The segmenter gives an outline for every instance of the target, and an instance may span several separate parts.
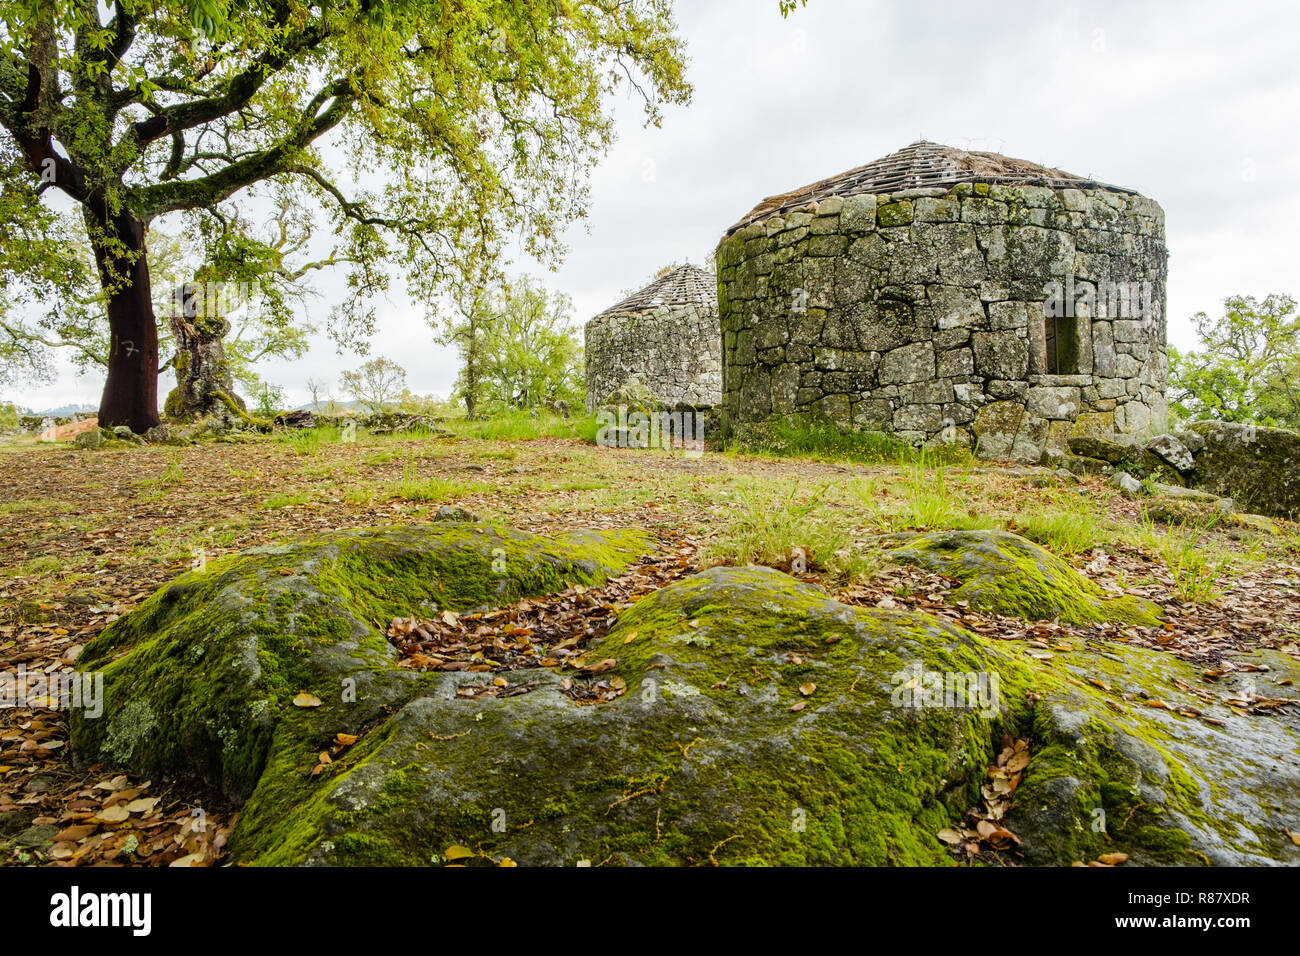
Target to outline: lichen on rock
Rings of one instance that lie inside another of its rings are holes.
[[[1205,446],[1196,454],[1192,482],[1196,487],[1233,499],[1244,509],[1273,517],[1294,517],[1300,514],[1300,433],[1255,425],[1212,421],[1191,423],[1188,430],[1204,439]]]

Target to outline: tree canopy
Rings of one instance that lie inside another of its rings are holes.
[[[1296,301],[1287,295],[1270,295],[1259,301],[1251,296],[1235,296],[1225,299],[1223,317],[1212,320],[1204,311],[1193,317],[1202,349],[1183,353],[1171,348],[1170,397],[1184,415],[1300,428],[1300,316],[1296,315]]]
[[[648,122],[658,123],[663,104],[686,102],[685,58],[668,0],[243,0],[119,0],[106,6],[91,0],[8,0],[0,4],[0,159],[8,172],[0,199],[0,267],[27,286],[10,299],[41,300],[41,290],[68,289],[89,270],[69,249],[69,213],[46,200],[56,190],[78,206],[95,256],[94,278],[106,294],[111,337],[102,419],[139,427],[156,420],[157,330],[150,299],[145,232],[154,219],[174,213],[215,216],[252,186],[267,182],[326,212],[333,246],[326,255],[347,262],[350,296],[330,314],[326,327],[344,346],[362,341],[375,327],[374,297],[390,288],[390,263],[403,273],[414,300],[431,304],[457,285],[483,283],[499,269],[507,241],[545,262],[559,255],[561,230],[586,211],[588,172],[613,140],[606,95],[623,87],[642,103]]]

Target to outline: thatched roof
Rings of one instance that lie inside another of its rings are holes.
[[[1026,185],[1033,184],[1053,187],[1105,188],[1121,192],[1134,192],[1060,170],[990,152],[968,151],[926,141],[919,141],[876,161],[792,191],[765,199],[727,231],[732,232],[750,223],[814,201],[834,196],[842,197],[868,193],[888,193],[905,189],[925,187],[945,187],[965,182]]]
[[[600,313],[602,315],[619,312],[651,311],[657,308],[686,304],[716,307],[717,297],[717,280],[712,272],[690,265],[684,265],[676,268],[657,279],[644,288]]]

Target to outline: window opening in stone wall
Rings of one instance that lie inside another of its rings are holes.
[[[1071,316],[1044,316],[1046,351],[1046,374],[1065,375],[1079,374],[1079,364],[1076,317]]]

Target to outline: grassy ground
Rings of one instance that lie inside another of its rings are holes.
[[[815,579],[845,598],[933,603],[936,586],[886,568],[855,545],[878,533],[913,529],[1007,528],[1041,543],[1106,585],[1142,594],[1176,611],[1177,628],[1210,630],[1244,618],[1275,622],[1278,640],[1300,631],[1295,615],[1300,537],[1292,524],[1277,534],[1205,523],[1172,527],[1147,519],[1141,502],[1127,501],[1095,478],[1068,485],[1027,470],[918,460],[864,464],[850,460],[863,449],[786,449],[783,456],[604,449],[588,443],[590,422],[558,423],[521,418],[491,423],[460,423],[451,435],[357,436],[350,442],[335,428],[284,434],[235,443],[86,452],[25,439],[0,446],[0,669],[66,666],[82,644],[165,582],[196,563],[261,544],[326,530],[428,521],[439,506],[454,504],[489,519],[543,534],[571,527],[646,527],[673,543],[685,572],[714,563],[762,562]],[[66,721],[56,710],[0,709],[0,864],[46,861],[25,848],[6,816],[28,827],[75,827],[108,784],[138,801],[144,784],[159,798],[160,851],[108,842],[83,862],[212,861],[227,812],[209,796],[171,781],[134,781],[107,768],[74,769],[65,756]],[[185,827],[200,803],[215,822],[202,840]]]

